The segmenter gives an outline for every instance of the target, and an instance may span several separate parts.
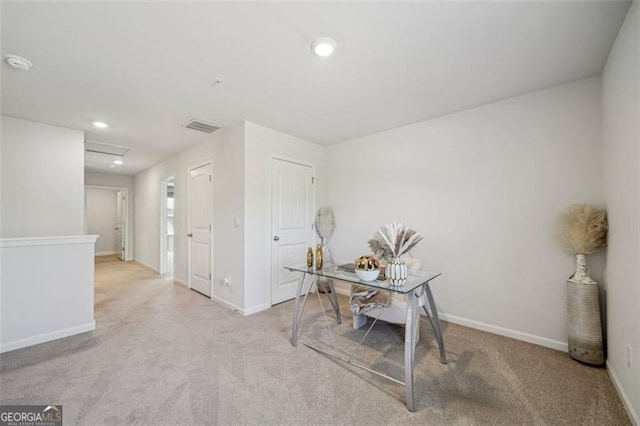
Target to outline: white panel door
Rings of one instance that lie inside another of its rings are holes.
[[[125,233],[126,223],[126,217],[127,211],[126,204],[127,202],[124,189],[117,192],[117,213],[116,236],[116,250],[118,253],[118,258],[123,261],[126,259],[125,247],[126,247],[125,243],[126,231]]]
[[[189,240],[189,271],[188,281],[189,287],[198,292],[211,297],[212,292],[211,285],[211,267],[212,263],[211,252],[212,195],[212,185],[211,180],[212,170],[211,163],[191,169],[189,173],[189,189],[188,220],[189,230],[187,235]]]
[[[280,303],[295,297],[300,274],[285,270],[283,266],[305,264],[307,248],[312,246],[313,240],[312,222],[314,215],[314,208],[313,171],[312,167],[281,160],[272,159],[272,277],[271,281],[272,291],[272,304]]]

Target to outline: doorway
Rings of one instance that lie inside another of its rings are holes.
[[[127,188],[93,186],[86,185],[85,190],[85,233],[92,235],[99,235],[95,249],[96,260],[128,260],[129,253],[128,242],[128,192]]]
[[[116,197],[117,200],[116,205],[116,225],[115,229],[116,233],[116,248],[118,259],[124,262],[126,258],[125,247],[125,228],[127,208],[126,207],[128,201],[124,190],[117,190]]]
[[[175,175],[170,175],[161,182],[161,214],[160,245],[160,252],[159,274],[165,274],[170,277],[173,277],[175,272],[174,246],[175,236]]]
[[[280,159],[272,158],[272,202],[271,299],[272,305],[295,298],[300,274],[289,272],[283,266],[299,264],[305,262],[307,247],[312,247],[314,240],[312,225],[315,212],[315,180],[313,166]]]

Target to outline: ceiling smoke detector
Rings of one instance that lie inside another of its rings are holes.
[[[13,68],[17,70],[26,71],[30,69],[33,65],[30,61],[26,59],[19,56],[10,54],[4,55],[4,59],[7,64]]]

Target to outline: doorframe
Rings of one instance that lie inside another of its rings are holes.
[[[126,201],[125,204],[125,218],[123,235],[124,233],[124,239],[125,261],[130,261],[133,259],[129,242],[129,220],[130,204],[129,189],[125,187],[106,186],[94,185],[84,185],[85,190],[84,193],[84,207],[85,215],[84,226],[85,234],[87,231],[87,224],[88,220],[87,213],[87,189],[101,189],[117,191],[124,191]]]
[[[214,297],[213,286],[214,266],[213,261],[213,255],[214,251],[213,222],[214,199],[213,194],[213,159],[209,158],[207,161],[200,162],[188,167],[187,172],[187,202],[186,206],[187,218],[187,233],[190,232],[191,226],[191,214],[190,210],[191,192],[191,172],[196,169],[209,165],[211,166],[211,173],[212,179],[210,184],[211,196],[211,204],[210,221],[211,225],[210,240],[210,249],[209,258],[211,274],[210,285],[211,300]],[[187,286],[190,290],[192,288],[191,277],[191,263],[192,257],[190,240],[185,236],[187,239]],[[174,245],[175,243],[175,235],[174,237]]]
[[[273,299],[272,295],[273,291],[273,284],[272,280],[273,274],[273,247],[271,243],[271,239],[274,233],[273,224],[273,160],[278,160],[312,168],[312,176],[314,180],[311,189],[311,208],[312,216],[311,218],[312,228],[309,232],[315,247],[316,239],[316,235],[314,223],[314,219],[316,211],[317,199],[317,192],[316,188],[318,183],[317,173],[317,169],[315,164],[290,157],[277,154],[273,154],[270,156],[269,175],[269,204],[270,212],[269,216],[270,220],[269,227],[270,232],[269,237],[270,245],[269,256],[269,290],[269,307],[273,306]]]
[[[167,204],[166,200],[167,189],[169,180],[173,180],[174,184],[174,193],[175,191],[175,173],[171,173],[161,180],[160,185],[160,237],[159,266],[158,270],[159,274],[165,274],[167,271],[167,246],[166,242],[167,222]],[[175,214],[174,216],[174,278],[175,276],[175,245],[176,229]],[[175,192],[174,194],[174,210],[175,208]]]

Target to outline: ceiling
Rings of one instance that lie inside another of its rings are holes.
[[[26,73],[1,65],[2,114],[83,130],[87,139],[131,147],[123,165],[110,170],[108,160],[88,159],[86,168],[132,175],[204,138],[205,134],[180,127],[194,117],[225,127],[247,120],[321,144],[332,144],[563,83],[600,74],[630,3],[611,1],[534,2],[318,3],[106,2],[1,2],[2,54],[22,55],[35,65]],[[332,37],[339,44],[335,55],[326,59],[311,55],[309,45],[320,36]],[[100,131],[90,123],[101,119],[112,126]],[[223,78],[223,84],[215,85],[214,78]]]

